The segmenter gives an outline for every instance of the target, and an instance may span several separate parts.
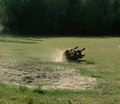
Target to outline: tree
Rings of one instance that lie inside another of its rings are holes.
[[[80,34],[88,35],[109,34],[112,28],[112,33],[115,34],[113,33],[119,34],[120,32],[119,27],[120,29],[120,18],[119,20],[120,12],[120,0],[0,0],[0,15],[2,22],[6,28],[7,27],[10,31],[11,33],[26,34],[38,35],[45,34],[50,34],[61,35],[65,34],[70,35],[82,35]]]
[[[15,33],[24,34],[40,34],[42,31],[43,24],[44,22],[44,18],[46,11],[46,5],[45,0],[4,0],[5,11],[7,15],[8,21],[8,27],[9,27],[11,32]]]
[[[113,0],[111,3],[111,11],[112,23],[111,30],[112,34],[120,34],[120,1],[118,0]]]

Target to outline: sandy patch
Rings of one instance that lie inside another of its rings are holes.
[[[41,84],[43,89],[49,89],[53,88],[62,89],[81,90],[90,89],[94,89],[94,88],[96,84],[96,80],[95,78],[87,77],[83,76],[76,72],[76,70],[71,68],[67,68],[59,66],[40,64],[20,64],[12,62],[13,63],[5,63],[1,62],[0,65],[0,81],[7,84],[14,85],[25,85],[29,87],[32,87],[38,84]]]

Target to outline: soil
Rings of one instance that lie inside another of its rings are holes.
[[[32,87],[38,85],[36,84],[41,84],[43,89],[51,89],[53,88],[62,89],[79,90],[94,89],[94,88],[96,85],[96,79],[94,78],[83,76],[78,73],[75,69],[71,68],[69,68],[58,66],[46,64],[29,64],[12,62],[6,63],[8,62],[0,62],[0,81],[3,83],[11,85],[24,85],[28,87]]]

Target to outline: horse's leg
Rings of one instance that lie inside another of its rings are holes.
[[[86,49],[84,48],[81,50],[77,50],[78,53],[80,53]]]
[[[79,47],[76,46],[75,48],[69,50],[71,51],[77,49]]]
[[[82,57],[85,57],[85,54],[83,54]]]
[[[84,47],[81,51],[81,52],[85,50],[85,49]]]

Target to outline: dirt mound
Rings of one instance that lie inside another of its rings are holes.
[[[94,78],[87,77],[83,76],[76,72],[76,70],[71,68],[67,68],[59,66],[44,64],[20,64],[12,62],[10,63],[6,63],[0,62],[0,81],[7,84],[14,85],[25,85],[29,87],[32,87],[38,84],[41,84],[43,89],[49,89],[53,88],[62,89],[81,90],[89,89],[93,89],[96,84],[96,79]]]

